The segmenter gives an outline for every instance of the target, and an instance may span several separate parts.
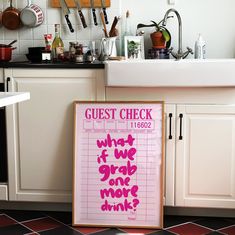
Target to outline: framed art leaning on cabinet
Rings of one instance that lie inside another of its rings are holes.
[[[125,227],[148,228],[162,228],[163,221],[163,178],[164,160],[163,156],[164,150],[164,123],[163,119],[164,107],[162,102],[75,102],[74,105],[74,163],[73,212],[73,226]]]

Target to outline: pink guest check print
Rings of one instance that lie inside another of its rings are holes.
[[[129,102],[121,103],[102,103],[77,102],[75,105],[75,125],[74,194],[73,208],[74,218],[73,225],[108,226],[143,227],[162,227],[162,180],[163,158],[162,147],[163,143],[162,139],[163,126],[162,122],[163,112],[163,105],[161,102],[139,103],[133,103]]]

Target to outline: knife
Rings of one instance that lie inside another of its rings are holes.
[[[94,6],[94,0],[90,0],[90,4],[91,6],[92,12],[94,23],[94,25],[98,26],[96,25],[98,25],[97,20],[96,14],[96,10]]]
[[[62,9],[62,13],[64,14],[67,24],[70,30],[70,32],[74,32],[74,30],[70,21],[69,18],[70,11],[65,1],[66,0],[60,0],[60,5]]]
[[[74,0],[74,1],[77,6],[78,13],[82,23],[84,29],[85,28],[87,27],[87,26],[84,15],[83,15],[81,6],[80,1],[81,0]]]
[[[106,24],[110,23],[108,21],[106,10],[106,4],[105,0],[101,0],[101,4],[103,11],[105,22]]]

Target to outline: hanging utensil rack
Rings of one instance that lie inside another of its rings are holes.
[[[81,2],[81,6],[84,8],[89,8],[91,7],[90,2],[90,0],[80,0]],[[51,7],[55,8],[59,8],[60,6],[59,0],[51,0]],[[71,8],[75,8],[76,6],[74,1],[72,0],[65,0],[67,4],[68,7]],[[94,3],[94,7],[97,8],[101,8],[101,0],[95,0]],[[105,5],[106,7],[110,7],[111,3],[110,4],[110,0],[105,0]]]

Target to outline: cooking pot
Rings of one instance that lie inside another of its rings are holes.
[[[2,16],[2,23],[7,29],[12,30],[19,28],[21,23],[20,18],[20,11],[12,6],[12,0],[10,0],[10,7],[9,7],[3,11]]]
[[[16,49],[16,47],[12,48],[14,47],[9,47],[7,44],[6,47],[5,47],[1,45],[0,46],[0,61],[6,61],[4,62],[9,61],[10,61],[12,57],[12,50]]]
[[[31,0],[28,0],[28,5],[21,11],[20,16],[21,21],[23,24],[24,25],[30,27],[35,27],[41,24],[43,24],[42,23],[44,19],[44,15],[42,9],[38,6],[34,4],[31,4]]]

